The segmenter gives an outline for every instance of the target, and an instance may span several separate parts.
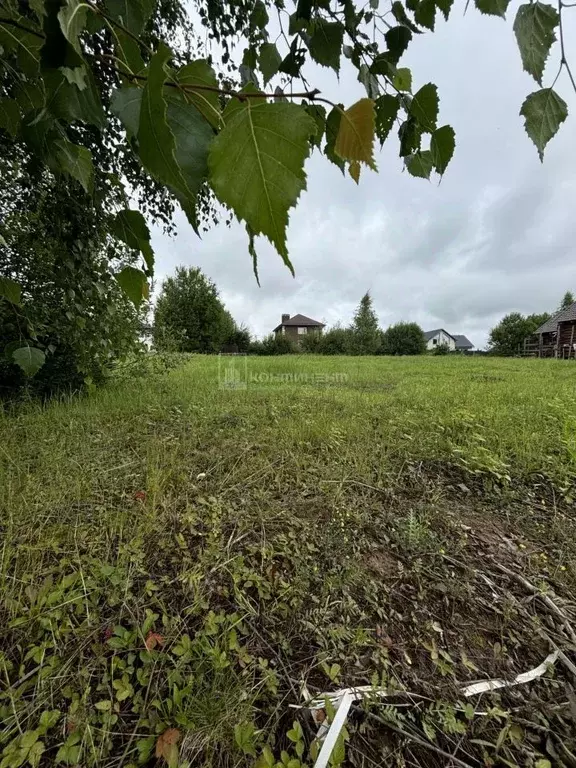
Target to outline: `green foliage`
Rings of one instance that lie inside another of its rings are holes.
[[[455,136],[454,131],[450,126],[446,125],[435,130],[431,137],[430,148],[433,164],[438,174],[442,175],[453,156],[455,148]]]
[[[8,278],[0,277],[0,297],[4,298],[11,303],[17,305],[21,304],[21,285],[15,281]]]
[[[559,15],[556,9],[550,5],[538,1],[534,3],[521,5],[518,9],[514,24],[514,29],[524,68],[541,85],[544,68],[551,48],[556,39],[554,31],[559,23]]]
[[[44,364],[45,360],[45,353],[38,348],[27,345],[11,351],[11,358],[22,370],[26,376],[33,377]]]
[[[400,106],[399,99],[395,96],[388,94],[384,94],[375,101],[375,130],[381,145],[385,142],[390,132],[398,113]]]
[[[156,179],[172,190],[183,206],[193,227],[197,227],[194,209],[190,207],[190,198],[192,194],[182,169],[176,159],[176,144],[173,131],[167,121],[168,107],[164,84],[167,76],[167,63],[173,56],[168,47],[161,44],[151,60],[148,77],[143,90],[137,138],[140,158],[147,171]]]
[[[135,348],[140,327],[140,317],[121,292],[109,271],[109,264],[128,264],[132,258],[129,252],[108,240],[106,233],[107,222],[95,212],[90,203],[75,188],[72,196],[67,184],[57,184],[46,175],[33,180],[19,169],[10,184],[2,207],[3,221],[0,230],[0,248],[4,271],[10,276],[0,281],[0,398],[12,398],[22,391],[46,396],[53,392],[82,389],[86,384],[102,380],[109,368]]]
[[[559,309],[565,309],[571,306],[575,301],[574,295],[571,291],[567,291],[564,295],[560,305]]]
[[[261,341],[256,340],[252,342],[249,349],[250,353],[261,356],[271,356],[291,354],[297,351],[295,346],[291,339],[280,334],[270,334]]]
[[[541,160],[543,160],[544,149],[550,140],[557,132],[561,124],[567,117],[568,113],[566,102],[551,88],[546,88],[528,95],[521,108],[520,113],[525,119],[525,130],[536,145]]]
[[[391,355],[414,355],[423,354],[426,350],[426,344],[422,328],[417,323],[405,322],[399,322],[389,327],[382,335],[382,339],[381,348],[382,354]]]
[[[525,316],[518,312],[514,312],[507,315],[490,331],[488,343],[488,350],[496,355],[509,356],[518,354],[521,350],[524,342],[536,329],[550,318],[549,313],[535,314]]]
[[[338,73],[340,66],[340,59],[342,51],[344,32],[344,26],[339,22],[328,22],[321,18],[317,18],[311,25],[311,33],[308,45],[311,57],[318,63],[326,67],[331,67]]]
[[[355,339],[353,330],[350,328],[344,328],[337,326],[319,334],[306,334],[301,340],[299,347],[301,351],[314,354],[327,355],[346,355],[355,354]]]
[[[66,140],[54,141],[55,157],[58,167],[80,183],[86,193],[91,192],[93,184],[93,168],[92,157],[90,153],[86,148],[78,146]]]
[[[350,350],[352,354],[367,355],[377,354],[381,343],[380,333],[377,316],[373,308],[372,299],[368,292],[362,298],[358,307],[355,313],[351,327],[351,339],[352,345]]]
[[[510,0],[475,0],[476,8],[482,13],[489,15],[493,15],[500,16],[504,18],[509,4]]]
[[[410,104],[409,115],[417,121],[422,126],[423,130],[433,134],[436,127],[439,105],[437,87],[430,82],[415,93]]]
[[[127,182],[137,181],[136,188],[163,189],[164,199],[178,200],[196,230],[209,187],[256,234],[267,236],[290,267],[286,243],[288,213],[305,187],[304,161],[309,153],[311,136],[318,147],[325,135],[325,155],[341,167],[348,161],[351,175],[358,182],[361,162],[375,169],[372,148],[375,131],[381,142],[387,140],[394,119],[403,112],[402,155],[411,174],[428,178],[433,168],[443,174],[454,150],[453,132],[436,133],[439,98],[433,83],[414,88],[414,97],[397,99],[393,91],[412,92],[412,71],[396,66],[422,28],[434,31],[437,7],[447,19],[453,4],[448,0],[395,1],[390,7],[397,26],[390,26],[377,2],[358,9],[344,3],[341,13],[335,14],[325,5],[298,4],[294,14],[262,0],[250,7],[242,3],[215,10],[213,3],[196,2],[210,42],[220,45],[220,58],[212,56],[214,64],[231,72],[231,80],[218,79],[207,59],[190,57],[190,48],[179,48],[179,30],[186,27],[180,6],[146,0],[111,0],[91,7],[76,0],[56,4],[35,0],[34,11],[22,15],[11,5],[0,23],[2,82],[0,122],[10,143],[22,144],[55,174],[67,174],[89,191],[100,181],[93,156],[114,155],[114,163],[129,171]],[[319,95],[314,88],[297,96],[301,104],[256,91],[259,74],[267,84],[280,72],[295,78],[308,59],[339,72],[343,58],[355,70],[369,97],[347,108],[335,104],[327,122],[310,120],[307,110]],[[560,16],[552,6],[540,2],[519,7],[514,27],[524,67],[539,81],[554,39]],[[522,109],[528,131],[540,153],[566,116],[566,104],[549,88],[529,96]],[[233,36],[247,41],[241,71],[235,72],[230,57]],[[476,0],[480,12],[504,16],[508,0]],[[287,22],[279,39],[270,41],[270,25],[277,14]],[[96,133],[90,135],[73,129],[79,124],[93,125]],[[249,84],[239,93],[230,84],[242,78]],[[420,146],[421,136],[432,133],[431,148]],[[127,132],[123,137],[111,115],[119,116]],[[140,169],[129,158],[128,145],[136,152]],[[147,252],[147,271],[152,270],[151,252]]]
[[[411,175],[416,177],[429,178],[431,172],[433,167],[433,158],[431,152],[427,150],[422,151],[418,150],[418,151],[406,157],[405,162],[406,168]]]
[[[263,77],[265,85],[271,80],[278,71],[282,59],[275,44],[271,43],[265,43],[260,47],[259,58],[259,64]]]
[[[406,68],[399,68],[396,72],[393,78],[393,84],[396,89],[400,91],[405,91],[410,92],[412,89],[412,75],[410,69]]]
[[[321,353],[327,355],[339,355],[350,354],[354,342],[352,329],[336,327],[331,329],[322,335]]]
[[[315,354],[322,354],[322,350],[324,339],[324,334],[320,333],[308,333],[303,335],[299,342],[299,349],[303,352]]]
[[[225,338],[224,342],[223,351],[226,351],[225,347],[231,347],[234,352],[248,353],[252,342],[249,329],[243,326],[237,326],[231,316],[229,318],[229,324],[232,329]]]
[[[153,265],[153,255],[150,243],[150,233],[148,227],[144,218],[139,211],[131,210],[122,210],[115,217],[111,223],[111,232],[133,250],[141,251],[144,257],[148,269],[152,271]],[[132,298],[134,304],[138,304],[143,296],[139,296],[135,302]]]
[[[117,281],[135,307],[139,307],[143,299],[148,298],[148,285],[145,274],[140,270],[131,266],[126,266],[120,272],[115,275]]]
[[[249,98],[244,104],[231,103],[223,115],[226,125],[212,144],[209,161],[212,186],[219,200],[233,209],[239,219],[244,220],[255,234],[264,234],[275,246],[287,265],[292,269],[286,246],[286,230],[289,210],[296,202],[305,185],[304,162],[309,152],[309,137],[316,132],[315,124],[303,108],[291,103],[261,103],[254,105]],[[244,148],[240,156],[233,148],[239,144]]]
[[[434,347],[432,354],[436,356],[444,356],[448,354],[449,354],[450,350],[449,346],[447,344],[443,343]]]
[[[223,345],[237,343],[240,331],[220,300],[217,288],[198,268],[177,267],[175,276],[167,278],[164,282],[155,307],[153,333],[154,345],[158,350],[209,353],[219,352]]]

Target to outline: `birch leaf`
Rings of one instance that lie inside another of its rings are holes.
[[[239,219],[244,220],[255,235],[263,234],[272,242],[288,267],[293,271],[286,245],[286,232],[289,211],[307,184],[303,167],[310,150],[309,137],[315,133],[315,123],[303,107],[290,103],[261,103],[254,105],[249,98],[226,119],[226,125],[212,143],[208,160],[210,184],[220,202],[230,207]]]
[[[364,97],[342,113],[337,138],[335,144],[335,153],[345,160],[365,163],[374,170],[376,170],[373,151],[375,134],[375,112],[373,100]]]

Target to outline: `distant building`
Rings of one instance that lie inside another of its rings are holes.
[[[537,329],[532,336],[526,339],[520,354],[524,356],[553,357],[567,359],[576,357],[576,302],[568,307],[557,312]]]
[[[470,351],[474,346],[472,342],[464,335],[457,335],[449,333],[443,328],[424,332],[427,348],[429,350],[433,350],[437,347],[442,345],[447,346],[450,351]]]
[[[326,324],[312,319],[301,314],[297,314],[292,317],[288,314],[282,314],[281,322],[274,330],[274,334],[279,335],[286,336],[298,344],[303,336],[310,333],[321,333]]]
[[[451,351],[456,349],[456,338],[442,328],[424,332],[424,336],[426,341],[427,350],[433,350],[439,346],[447,346]]]
[[[456,342],[456,351],[470,351],[474,346],[470,340],[464,335],[453,335]]]

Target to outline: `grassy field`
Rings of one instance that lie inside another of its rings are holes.
[[[30,765],[130,766],[160,763],[196,766],[312,766],[318,746],[308,711],[290,706],[304,704],[302,685],[314,696],[347,685],[384,684],[390,697],[354,713],[332,762],[360,766],[576,766],[576,644],[576,515],[573,498],[576,469],[576,368],[569,362],[458,357],[394,358],[338,358],[289,356],[276,358],[190,357],[171,372],[118,381],[84,398],[0,415],[1,600],[0,679],[0,768]],[[558,647],[562,654],[538,681],[465,700],[460,689],[471,681],[526,672]]]

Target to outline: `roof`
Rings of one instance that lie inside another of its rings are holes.
[[[275,331],[279,330],[283,326],[295,326],[304,327],[309,326],[324,327],[325,324],[318,321],[305,316],[301,314],[297,314],[288,320],[279,324],[274,330]]]
[[[470,340],[464,335],[453,335],[456,343],[456,348],[471,348],[474,346]]]
[[[576,301],[567,308],[557,312],[547,321],[534,331],[535,334],[551,333],[556,331],[558,323],[565,322],[576,321]]]
[[[454,339],[457,338],[452,335],[453,334],[448,333],[445,329],[442,328],[436,329],[429,331],[424,332],[424,337],[426,341],[428,341],[442,331],[443,332],[447,335]]]

